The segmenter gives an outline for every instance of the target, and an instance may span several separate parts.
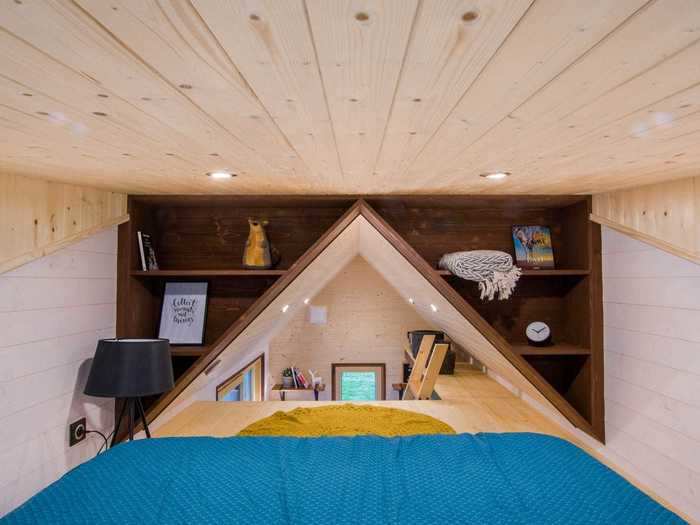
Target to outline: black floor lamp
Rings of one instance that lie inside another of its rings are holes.
[[[136,417],[141,418],[147,438],[151,438],[141,398],[145,396],[161,394],[173,388],[174,382],[169,341],[165,339],[104,339],[99,341],[91,367],[84,393],[89,396],[122,398],[124,402],[117,420],[111,445],[115,446],[122,419],[126,413],[129,436],[129,440],[133,440]]]

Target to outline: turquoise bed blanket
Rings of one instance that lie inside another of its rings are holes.
[[[606,467],[567,441],[539,434],[515,433],[511,434],[442,435],[389,438],[372,437],[284,438],[277,437],[181,438],[152,439],[123,444],[78,467],[1,520],[1,525],[40,524],[352,524],[657,524],[685,523]]]

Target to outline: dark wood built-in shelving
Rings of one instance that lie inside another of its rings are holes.
[[[198,357],[205,354],[210,350],[210,346],[183,345],[171,345],[170,349],[173,356],[188,357]]]
[[[524,374],[555,390],[568,412],[575,411],[583,430],[604,440],[602,324],[602,292],[599,226],[588,221],[591,204],[589,196],[370,196],[364,198],[385,230],[409,247],[413,264],[423,267],[446,296],[451,294],[484,334]],[[130,222],[119,226],[119,251],[117,335],[121,337],[154,337],[157,333],[164,283],[169,279],[206,279],[210,284],[204,346],[172,346],[175,374],[190,376],[203,367],[210,352],[221,347],[244,312],[259,311],[271,287],[281,288],[299,271],[295,263],[316,255],[307,251],[358,201],[354,196],[311,197],[293,196],[130,196],[129,205]],[[488,249],[513,253],[511,227],[515,224],[548,225],[551,230],[556,265],[555,269],[525,270],[510,300],[481,301],[477,284],[436,269],[441,255],[454,251]],[[263,217],[269,220],[268,235],[283,257],[274,270],[247,270],[240,265],[248,230],[247,217]],[[138,229],[151,234],[161,271],[141,272],[136,235]],[[550,324],[555,345],[539,348],[526,345],[523,331],[528,323],[538,320]]]
[[[131,272],[132,276],[152,278],[175,277],[269,277],[278,277],[285,274],[287,270],[273,270],[231,269],[223,269],[219,270],[211,269],[202,269],[200,270],[156,270],[146,271],[136,270]]]
[[[550,346],[537,347],[524,343],[520,344],[513,344],[512,348],[518,355],[525,356],[543,356],[566,355],[591,355],[591,350],[590,349],[567,344],[554,344]]]
[[[574,276],[584,276],[590,274],[590,270],[584,269],[553,269],[531,270],[522,270],[521,277],[551,277]],[[437,270],[438,274],[447,277],[457,277],[447,270]]]

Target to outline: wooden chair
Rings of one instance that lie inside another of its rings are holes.
[[[427,400],[431,399],[435,384],[448,349],[449,345],[444,343],[434,344],[435,335],[428,335],[423,337],[417,354],[414,359],[411,350],[407,345],[405,348],[409,358],[413,360],[413,367],[411,373],[403,391],[402,400]]]

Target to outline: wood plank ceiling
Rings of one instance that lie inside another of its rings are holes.
[[[0,0],[0,171],[135,193],[572,193],[597,192],[700,174],[700,2],[693,0],[327,0]],[[233,180],[215,181],[204,175],[214,169],[227,169],[239,174]],[[504,170],[513,174],[501,182],[486,181],[479,174]]]

